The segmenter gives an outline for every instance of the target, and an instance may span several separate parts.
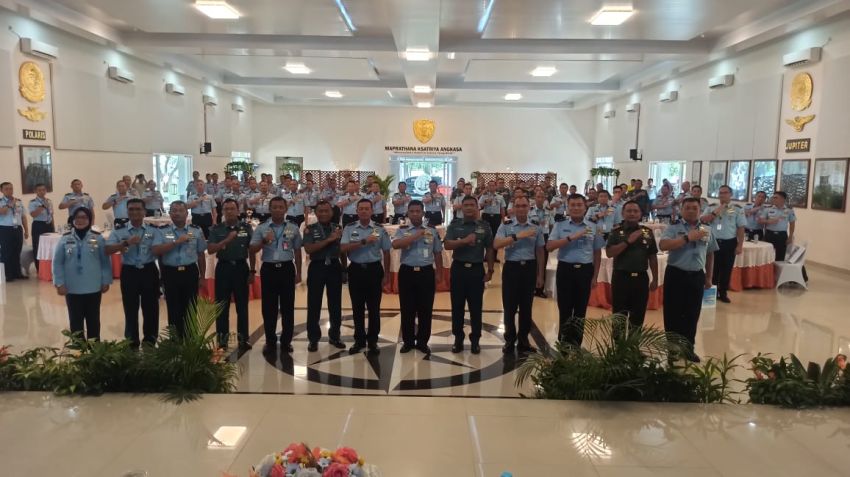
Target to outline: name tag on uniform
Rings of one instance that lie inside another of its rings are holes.
[[[430,249],[426,247],[422,249],[422,253],[423,257],[427,258],[429,257],[429,253]]]
[[[718,223],[716,227],[717,230],[720,231],[722,230],[722,223]]]
[[[247,237],[247,232],[243,231],[241,231],[236,235],[239,237]]]

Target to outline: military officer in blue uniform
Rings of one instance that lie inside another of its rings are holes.
[[[303,239],[303,246],[306,252],[310,254],[310,261],[307,278],[307,317],[308,351],[313,352],[318,350],[318,342],[321,337],[320,319],[322,306],[322,293],[326,289],[328,315],[330,325],[328,331],[329,344],[339,349],[344,349],[345,345],[341,341],[342,268],[339,257],[340,253],[339,243],[342,236],[342,227],[333,221],[333,209],[330,203],[323,200],[316,205],[317,222],[307,226]]]
[[[569,189],[568,184],[562,182],[559,186],[558,194],[551,199],[549,205],[549,209],[553,211],[554,215],[553,219],[556,222],[560,222],[566,220],[566,213],[569,194]]]
[[[77,209],[84,207],[88,209],[92,215],[92,223],[94,223],[94,202],[90,196],[82,191],[83,185],[82,181],[78,179],[73,179],[71,183],[72,192],[65,194],[58,207],[61,210],[68,209],[69,216],[68,219],[68,223],[71,224],[73,216]]]
[[[558,250],[558,263],[556,275],[556,284],[559,313],[559,341],[580,347],[583,339],[584,321],[591,291],[596,285],[601,259],[601,250],[604,246],[605,242],[598,228],[592,223],[585,219],[587,208],[585,198],[578,194],[571,194],[567,200],[568,219],[555,224],[545,248],[551,252]]]
[[[451,200],[452,210],[452,215],[451,213],[452,220],[458,219],[463,217],[462,208],[463,201],[464,197],[473,195],[473,187],[471,183],[465,183],[462,187],[461,194]]]
[[[33,253],[37,255],[40,241],[41,235],[54,232],[54,213],[52,201],[46,197],[46,191],[47,189],[45,184],[37,184],[35,187],[36,197],[29,201],[28,211],[32,220],[32,239]],[[36,271],[39,267],[39,260],[35,261]]]
[[[126,183],[123,179],[116,182],[116,193],[110,195],[102,205],[103,210],[113,209],[114,225],[116,229],[124,226],[129,220],[127,205],[128,201],[134,197],[129,191]]]
[[[126,201],[130,221],[124,227],[114,230],[107,241],[106,254],[112,254],[120,251],[122,262],[120,284],[125,320],[125,337],[135,349],[140,346],[138,317],[140,305],[143,317],[143,342],[151,346],[155,345],[159,330],[159,310],[160,276],[155,261],[153,246],[156,242],[161,240],[159,228],[144,224],[145,211],[143,200],[135,198]]]
[[[340,207],[342,215],[342,225],[344,227],[358,220],[358,216],[357,212],[358,208],[358,202],[363,198],[358,192],[357,183],[350,179],[346,184],[346,193],[337,198],[337,205]]]
[[[699,221],[710,226],[715,239],[719,247],[714,256],[713,282],[717,287],[717,300],[726,303],[732,303],[727,294],[736,256],[742,254],[745,237],[745,228],[746,222],[744,211],[739,205],[731,203],[732,195],[732,189],[727,185],[722,185],[719,189],[720,204],[711,204],[705,208]]]
[[[481,210],[481,218],[490,225],[492,234],[495,235],[500,225],[504,223],[507,205],[502,195],[496,192],[496,181],[490,180],[487,184],[487,191],[478,198],[479,206]],[[461,197],[461,202],[465,196],[471,194],[466,194]]]
[[[391,241],[383,227],[371,221],[372,211],[372,202],[367,199],[361,199],[357,204],[358,221],[345,227],[341,241],[341,251],[347,254],[350,262],[348,270],[350,281],[349,286],[355,330],[355,344],[349,349],[350,354],[355,354],[363,350],[368,345],[369,353],[374,354],[380,352],[377,346],[380,330],[380,307],[383,287],[387,285],[390,275],[390,255]],[[368,333],[365,328],[365,308],[369,312]],[[349,181],[349,186],[355,183]],[[380,266],[383,258],[383,268]]]
[[[270,200],[276,196],[269,191],[269,184],[263,180],[258,186],[258,192],[246,196],[246,204],[253,212],[252,217],[257,219],[261,223],[266,221],[270,216]]]
[[[386,200],[380,192],[380,184],[377,182],[373,182],[370,186],[370,190],[364,197],[373,202],[373,210],[372,221],[378,224],[384,224],[386,220]]]
[[[205,252],[207,246],[201,229],[195,225],[187,224],[188,214],[187,204],[182,201],[174,201],[170,205],[169,215],[173,223],[160,228],[160,233],[154,242],[153,249],[154,254],[160,257],[160,265],[168,317],[168,325],[173,327],[181,338],[185,336],[187,310],[197,299],[199,289],[204,283],[206,267]]]
[[[400,220],[407,216],[407,208],[412,199],[411,195],[406,192],[407,184],[403,181],[399,181],[398,186],[398,192],[394,193],[392,197],[392,201],[394,214],[392,221],[393,224],[399,224]]]
[[[215,198],[206,193],[204,182],[199,179],[195,181],[195,191],[189,194],[187,198],[187,205],[191,212],[191,223],[196,226],[202,229],[205,238],[209,238],[209,231],[212,226],[217,223],[216,208]]]
[[[249,224],[239,220],[238,203],[231,199],[226,199],[222,204],[223,220],[211,229],[207,247],[209,253],[217,255],[215,275],[215,293],[216,301],[224,305],[216,323],[216,329],[219,347],[227,349],[230,332],[230,308],[231,296],[235,303],[237,318],[237,339],[239,350],[244,351],[250,349],[249,338],[248,307],[249,286],[253,283],[256,275],[255,262],[255,254],[248,253],[253,231]]]
[[[429,183],[429,192],[425,193],[422,200],[425,207],[425,217],[429,226],[435,227],[443,224],[444,220],[444,212],[446,205],[446,200],[444,195],[437,190],[438,183],[432,179]]]
[[[763,209],[759,217],[759,223],[765,227],[765,240],[773,245],[775,249],[775,261],[785,261],[787,246],[793,242],[795,228],[796,216],[794,210],[790,207],[786,205],[787,195],[784,191],[776,191],[772,199],[772,205]]]
[[[281,196],[287,201],[286,221],[293,223],[299,227],[305,222],[306,217],[309,213],[306,207],[304,195],[298,191],[298,183],[294,180],[289,180],[289,190],[285,193],[281,193]]]
[[[92,212],[87,208],[78,206],[72,216],[72,230],[64,234],[57,245],[52,262],[53,283],[59,295],[64,296],[68,310],[71,333],[81,333],[83,339],[100,340],[100,308],[102,294],[107,292],[113,280],[111,262],[106,252],[106,243],[101,235],[91,229]]]
[[[744,206],[744,212],[746,220],[745,231],[748,240],[755,240],[757,236],[759,240],[764,239],[764,225],[759,223],[759,219],[762,212],[769,204],[765,204],[768,194],[764,191],[758,191],[753,198],[753,202],[749,203]]]
[[[447,230],[444,242],[445,249],[453,251],[453,257],[450,278],[451,286],[450,290],[451,298],[452,332],[454,339],[452,353],[459,353],[463,351],[465,305],[469,307],[471,330],[469,335],[472,354],[479,354],[482,323],[482,308],[485,283],[491,280],[494,272],[495,251],[492,247],[493,237],[489,224],[479,218],[479,209],[478,200],[472,196],[468,196],[463,199],[463,218],[452,221]],[[487,265],[486,274],[483,264],[486,258]]]
[[[399,297],[401,313],[401,326],[403,345],[400,352],[405,354],[414,348],[427,355],[431,353],[428,344],[430,338],[433,306],[437,283],[442,280],[442,244],[435,228],[423,225],[424,207],[421,201],[414,200],[409,203],[407,212],[411,224],[401,226],[396,233],[392,245],[393,249],[401,249],[401,262],[398,274]]]
[[[164,201],[161,192],[157,190],[157,183],[153,180],[149,180],[147,183],[147,188],[143,193],[141,197],[145,203],[146,215],[148,217],[152,217],[157,215],[157,213],[163,213]]]
[[[536,190],[533,203],[529,212],[529,219],[532,223],[541,227],[543,231],[544,241],[548,242],[550,232],[554,224],[554,213],[551,209],[544,190]],[[540,286],[535,289],[535,296],[546,298],[544,287]],[[544,264],[548,263],[549,253],[544,246]]]
[[[337,204],[338,200],[338,196],[335,179],[330,175],[325,178],[325,183],[319,192],[319,199],[328,202],[332,207],[332,211],[333,211],[331,220],[333,223],[340,224],[341,216],[341,209]]]
[[[318,204],[319,196],[318,192],[315,189],[314,181],[305,177],[305,183],[301,193],[303,195],[305,208],[309,211],[313,211]]]
[[[504,310],[505,342],[503,349],[504,354],[513,354],[515,343],[520,354],[536,352],[535,348],[530,344],[529,338],[532,322],[532,305],[535,288],[543,286],[545,266],[544,255],[544,227],[536,225],[529,220],[529,200],[525,197],[516,197],[514,201],[514,217],[509,223],[500,225],[493,242],[494,250],[505,249],[505,261],[502,271],[502,301]],[[518,333],[515,318],[519,310]]]
[[[270,201],[271,218],[259,225],[253,233],[249,249],[252,255],[262,250],[260,275],[262,295],[262,311],[266,344],[263,349],[264,353],[275,352],[277,341],[276,329],[278,316],[282,316],[282,329],[280,337],[281,350],[292,353],[293,349],[291,344],[294,325],[295,287],[302,279],[302,258],[301,254],[302,240],[299,225],[285,219],[287,211],[287,203],[284,198],[276,197]]]
[[[0,186],[0,226],[0,255],[5,269],[6,281],[12,281],[26,277],[21,270],[20,256],[24,240],[29,237],[28,223],[24,214],[21,200],[13,196],[13,185],[9,182],[3,182]]]
[[[587,220],[596,225],[604,240],[608,239],[610,233],[616,224],[615,219],[617,215],[621,215],[621,211],[619,214],[616,206],[609,203],[610,198],[607,190],[598,191],[597,198],[598,203],[589,209],[586,216]]]
[[[671,190],[669,184],[663,184],[659,194],[653,202],[650,208],[654,211],[655,218],[661,221],[670,222],[674,213],[675,200],[671,194]]]
[[[699,222],[701,206],[699,198],[689,197],[682,200],[681,205],[682,220],[668,227],[664,231],[659,245],[660,249],[669,252],[665,278],[663,305],[664,325],[665,331],[675,333],[686,339],[689,344],[684,356],[690,361],[699,362],[700,358],[694,351],[695,337],[705,289],[711,288],[714,265],[714,254],[718,249],[718,245],[710,227]]]

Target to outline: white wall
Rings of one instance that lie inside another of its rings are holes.
[[[464,152],[458,154],[458,176],[468,178],[472,171],[505,171],[509,166],[514,172],[557,172],[560,180],[584,182],[591,163],[594,135],[593,110],[578,111],[502,108],[436,108],[432,109],[359,107],[290,107],[255,104],[253,122],[254,159],[264,172],[274,172],[274,157],[279,156],[303,156],[305,167],[321,169],[353,169],[374,170],[381,174],[389,173],[389,154],[384,146],[421,146],[413,135],[413,122],[417,119],[433,119],[436,124],[435,134],[426,146],[461,146]]]
[[[67,191],[72,178],[80,178],[98,206],[113,191],[115,181],[125,174],[143,173],[150,178],[152,171],[152,153],[192,154],[195,168],[202,171],[220,171],[234,150],[251,151],[251,104],[231,93],[20,16],[0,8],[0,26],[11,26],[18,35],[36,39],[59,47],[59,58],[51,62],[30,57],[21,53],[17,36],[10,34],[0,37],[0,159],[3,165],[0,179],[15,184],[16,195],[21,196],[19,143],[53,146],[53,175],[54,191],[50,196],[57,200]],[[48,98],[37,106],[49,116],[41,122],[31,122],[21,117],[16,110],[31,105],[18,94],[18,68],[23,61],[34,61],[40,65],[48,86]],[[213,154],[204,157],[197,152],[203,137],[203,93],[219,98],[219,106],[208,111],[208,136],[213,146]],[[107,66],[117,66],[131,71],[135,76],[134,84],[122,84],[107,78]],[[21,141],[22,128],[47,130],[48,141]],[[186,87],[186,95],[181,97],[166,94],[164,88],[166,82],[176,82]],[[248,111],[239,114],[231,109],[232,102],[245,102]]]
[[[847,79],[850,75],[850,18],[796,34],[776,43],[669,80],[667,83],[644,89],[597,108],[595,156],[613,156],[623,178],[648,177],[649,161],[703,161],[702,183],[707,183],[708,160],[791,159],[808,159],[823,158],[850,157],[850,91],[847,87]],[[809,260],[850,270],[850,256],[841,238],[850,234],[850,215],[798,207],[797,240],[810,242]],[[794,112],[783,105],[783,97],[787,95],[787,78],[800,71],[809,71],[813,74],[815,95],[812,107],[804,113]],[[822,63],[801,70],[784,68],[781,61],[784,54],[810,47],[825,45]],[[625,112],[625,104],[641,102],[640,147],[643,151],[643,162],[634,162],[628,159],[628,149],[634,147],[635,114]],[[808,154],[788,154],[784,152],[785,139],[791,137],[812,137],[812,151]],[[783,120],[794,115],[814,114],[818,115],[802,134],[792,132]],[[735,74],[735,86],[720,90],[708,90],[708,78],[729,73]],[[679,101],[671,103],[659,103],[658,94],[671,89],[679,90]],[[617,110],[616,117],[608,120],[602,118],[603,111],[612,107]]]

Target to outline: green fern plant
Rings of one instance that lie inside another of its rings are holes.
[[[388,175],[382,178],[381,176],[376,174],[375,176],[375,180],[379,185],[380,192],[382,196],[386,198],[390,195],[390,187],[395,177],[394,175]]]

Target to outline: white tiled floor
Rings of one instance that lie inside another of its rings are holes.
[[[263,456],[296,440],[324,446],[351,445],[383,469],[383,476],[497,476],[506,469],[518,476],[546,475],[597,476],[834,476],[850,475],[850,410],[793,411],[759,406],[557,402],[486,397],[516,397],[531,390],[514,387],[514,373],[501,355],[499,278],[485,293],[485,320],[491,331],[482,338],[482,355],[455,355],[447,351],[449,322],[437,318],[431,343],[435,355],[429,361],[417,352],[398,354],[398,296],[384,295],[381,358],[371,361],[362,355],[326,359],[336,351],[323,344],[318,353],[307,353],[305,336],[297,335],[291,362],[275,357],[271,365],[257,347],[239,359],[238,395],[207,395],[200,401],[177,406],[160,401],[156,396],[111,395],[94,398],[59,398],[43,393],[0,394],[0,477],[56,474],[71,476],[119,476],[129,470],[146,470],[149,476],[219,476],[222,470],[247,475],[247,468]],[[716,311],[702,315],[696,349],[702,355],[796,352],[803,360],[821,360],[850,348],[850,324],[843,311],[849,307],[848,276],[811,266],[809,290],[753,290],[731,294],[733,305],[718,304]],[[60,346],[67,319],[64,303],[49,284],[32,280],[0,285],[0,342],[19,350],[38,345]],[[118,283],[103,299],[103,338],[118,338],[124,333]],[[535,299],[534,320],[542,338],[551,341],[557,327],[557,308],[553,300]],[[247,432],[234,449],[207,449],[208,438],[222,425],[246,426]],[[381,381],[377,390],[329,384],[327,375]],[[305,323],[306,289],[298,287],[296,324]],[[251,330],[261,329],[259,301],[250,302]],[[436,297],[437,316],[448,317],[448,293]],[[651,311],[647,322],[661,326],[661,312]],[[433,385],[403,390],[415,380]],[[603,316],[606,311],[592,308],[590,316]],[[342,334],[350,340],[351,328],[345,327]],[[489,369],[479,381],[471,376]],[[453,376],[454,384],[440,379]],[[161,323],[166,323],[163,303]]]

